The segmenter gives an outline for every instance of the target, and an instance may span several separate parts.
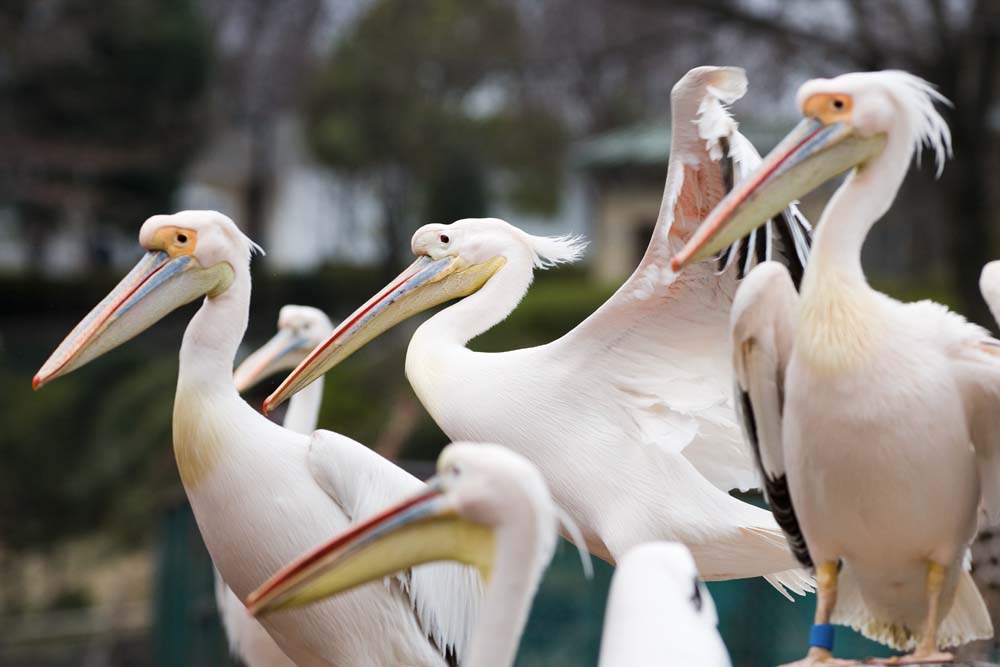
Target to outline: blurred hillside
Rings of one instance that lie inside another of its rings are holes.
[[[751,90],[732,110],[763,153],[795,123],[794,89],[803,79],[857,69],[903,68],[930,79],[956,104],[946,114],[954,135],[954,157],[938,181],[927,164],[910,174],[898,201],[865,247],[865,266],[880,287],[906,299],[937,298],[991,327],[976,286],[981,265],[1000,251],[996,179],[1000,114],[997,104],[1000,4],[984,0],[520,0],[107,0],[8,0],[0,6],[0,430],[0,662],[15,638],[25,664],[42,664],[38,647],[68,646],[52,664],[150,664],[163,601],[161,584],[167,527],[189,541],[193,588],[202,585],[204,557],[185,517],[170,442],[170,418],[180,336],[194,307],[186,307],[128,345],[35,395],[30,378],[58,342],[140,256],[135,233],[148,215],[191,207],[223,210],[269,251],[253,263],[254,295],[246,353],[271,335],[280,305],[297,302],[323,308],[335,319],[349,313],[409,261],[409,238],[418,225],[494,215],[539,234],[581,233],[592,240],[586,265],[543,274],[510,319],[472,343],[477,350],[503,350],[551,341],[591,313],[638,262],[657,212],[669,151],[669,90],[685,70],[703,64],[744,66]],[[404,347],[415,323],[389,334],[329,375],[320,422],[396,458],[431,460],[446,440],[417,402],[402,374]],[[583,587],[567,557],[538,608],[559,619],[576,604],[588,620],[572,638],[586,657],[595,648],[603,597],[588,590],[586,606],[565,591]],[[722,624],[735,654],[754,661],[752,631],[736,620],[759,587],[749,582],[727,590]],[[558,645],[541,626],[523,664],[557,664]],[[207,656],[220,653],[209,604],[183,611],[201,624]],[[800,604],[785,616],[777,599],[760,618],[784,618],[794,643],[812,603]],[[247,397],[255,404],[277,384],[277,377]],[[803,203],[812,215],[822,209],[822,194]],[[776,646],[770,655],[795,656],[795,646]]]

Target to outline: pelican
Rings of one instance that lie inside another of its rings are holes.
[[[833,623],[849,625],[899,650],[913,651],[903,662],[951,660],[951,655],[938,649],[992,636],[989,614],[962,560],[975,533],[980,505],[994,524],[1000,516],[1000,343],[982,329],[934,302],[901,303],[869,287],[860,262],[862,244],[871,227],[889,208],[915,154],[924,144],[934,149],[939,173],[950,150],[950,132],[934,103],[947,101],[928,83],[903,71],[883,71],[807,81],[798,91],[797,102],[805,118],[765,160],[758,171],[723,200],[675,260],[679,269],[766,218],[769,212],[844,171],[851,171],[824,210],[799,298],[782,266],[764,262],[740,286],[732,312],[732,350],[746,426],[764,473],[772,508],[801,562],[817,568],[818,604],[808,654],[802,665],[832,664]],[[983,272],[984,293],[997,312],[997,265]]]
[[[981,274],[980,287],[985,300],[996,322],[1000,325],[1000,259],[989,263],[985,266]]]
[[[233,361],[246,327],[251,287],[249,261],[254,246],[228,217],[212,211],[189,211],[152,217],[143,224],[138,240],[147,253],[113,291],[70,333],[33,379],[36,388],[85,364],[147,328],[180,305],[205,297],[184,333],[174,409],[173,438],[179,472],[205,544],[224,581],[242,599],[279,566],[319,541],[319,537],[338,531],[393,500],[424,488],[421,482],[362,445],[340,435],[322,430],[307,436],[280,427],[243,402],[233,383]],[[264,625],[284,653],[300,667],[343,665],[444,665],[463,654],[477,605],[480,583],[474,570],[450,565],[417,569],[301,611],[268,619]]]
[[[308,353],[333,332],[334,325],[323,311],[313,307],[288,304],[279,309],[278,332],[260,348],[252,353],[238,366],[233,375],[233,381],[238,392],[243,393],[261,381],[278,373],[291,370],[306,357]],[[289,403],[282,426],[297,433],[310,434],[316,429],[323,393],[323,383],[319,381],[294,397]]]
[[[494,441],[524,455],[540,468],[557,503],[581,526],[590,552],[613,563],[636,543],[661,540],[680,541],[690,549],[704,579],[713,580],[766,575],[773,585],[802,593],[810,587],[769,512],[730,497],[728,489],[753,487],[757,482],[752,456],[743,441],[731,401],[727,317],[739,272],[752,265],[756,248],[769,255],[768,235],[758,235],[748,249],[731,249],[722,261],[722,273],[709,261],[677,275],[669,271],[669,258],[724,193],[729,174],[740,174],[759,159],[725,108],[747,89],[742,69],[707,67],[691,71],[674,87],[671,156],[661,211],[650,245],[638,269],[608,302],[568,334],[544,346],[487,354],[467,349],[467,342],[506,318],[525,294],[536,270],[576,260],[583,249],[578,239],[532,236],[498,219],[474,219],[423,226],[411,240],[416,262],[339,326],[265,401],[266,412],[340,362],[359,347],[403,319],[455,297],[466,297],[424,322],[410,339],[405,372],[423,405],[451,440]],[[775,225],[793,258],[805,254],[806,223],[793,211]]]
[[[554,551],[558,532],[557,511],[539,471],[523,457],[498,445],[455,443],[444,449],[438,461],[438,476],[428,482],[428,489],[353,527],[280,571],[247,599],[248,608],[255,614],[267,614],[309,603],[419,564],[450,559],[480,568],[489,583],[466,663],[470,667],[500,667],[512,665],[534,594]],[[686,548],[676,543],[648,543],[631,548],[622,558],[613,579],[602,640],[600,666],[613,667],[644,665],[726,667],[731,663],[716,628],[717,620],[713,601],[698,578],[694,562]]]
[[[277,333],[263,346],[247,357],[236,370],[233,377],[237,391],[243,393],[262,380],[276,373],[294,368],[309,352],[332,332],[333,324],[322,310],[306,306],[286,305],[279,312]],[[215,569],[215,591],[218,610],[232,653],[239,658],[246,667],[296,667],[281,650],[263,627],[247,611],[243,603],[226,585],[219,572]],[[283,423],[284,428],[307,435],[315,430],[323,393],[322,378],[291,399]]]

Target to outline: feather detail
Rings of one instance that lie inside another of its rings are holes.
[[[533,264],[535,268],[546,269],[565,263],[573,263],[581,259],[587,246],[587,242],[583,237],[576,235],[550,236],[537,236],[521,232],[526,241],[533,251]]]

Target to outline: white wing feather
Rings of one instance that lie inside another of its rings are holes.
[[[639,440],[681,452],[719,489],[755,487],[757,477],[749,451],[742,442],[731,403],[727,316],[736,282],[733,271],[718,276],[711,262],[698,263],[678,275],[669,270],[669,258],[726,192],[721,165],[724,144],[741,135],[725,107],[746,92],[746,77],[739,68],[696,68],[674,86],[671,155],[662,203],[652,238],[640,265],[624,285],[583,323],[547,348],[565,364],[576,360],[579,371],[593,377],[595,383],[617,390],[602,394],[610,414],[624,406]],[[745,140],[736,139],[741,161],[746,164]]]
[[[312,434],[308,459],[309,468],[315,480],[340,506],[352,522],[372,516],[387,506],[423,489],[423,482],[370,449],[350,439],[329,431],[319,430]],[[430,564],[413,568],[408,575],[397,575],[396,579],[410,599],[412,607],[423,629],[442,652],[450,650],[460,657],[464,655],[477,619],[479,605],[482,595],[482,583],[478,574],[473,568],[454,564]]]
[[[281,650],[261,624],[249,614],[243,603],[226,585],[216,569],[215,574],[215,591],[217,604],[232,654],[239,657],[247,667],[312,667],[305,665],[296,665]],[[314,664],[319,666],[322,662],[317,660]]]

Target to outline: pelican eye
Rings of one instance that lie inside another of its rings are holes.
[[[842,99],[834,99],[833,104],[834,108],[835,108],[839,110],[844,108],[844,103]]]
[[[183,244],[187,243],[188,239],[187,235],[183,233],[179,233],[176,237],[176,240],[178,244]]]
[[[449,236],[445,234],[441,234],[439,237],[440,242],[446,244],[450,242],[450,238]]]

